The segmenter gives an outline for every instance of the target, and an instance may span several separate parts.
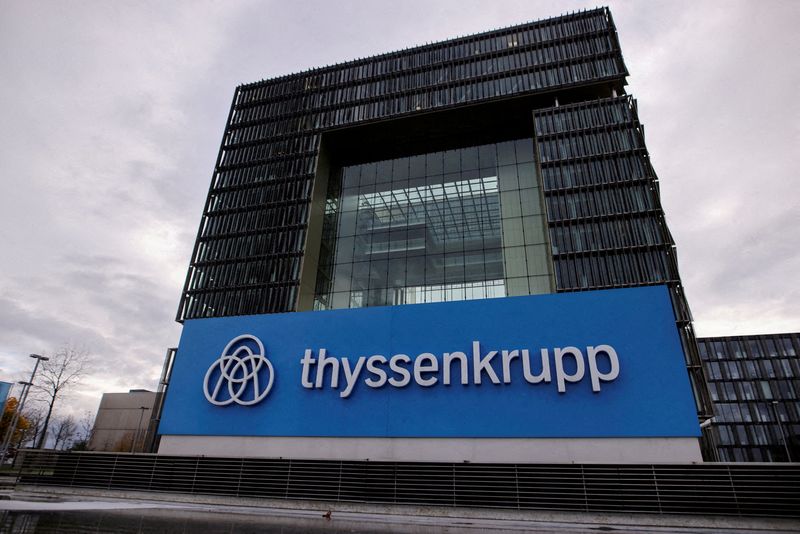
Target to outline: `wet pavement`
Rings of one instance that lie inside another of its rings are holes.
[[[612,529],[573,525],[565,530],[563,525],[534,523],[510,525],[510,530],[484,521],[457,520],[447,519],[446,524],[441,519],[421,521],[410,519],[405,523],[396,519],[375,518],[349,519],[327,518],[321,513],[315,513],[316,517],[281,517],[258,514],[227,513],[223,511],[206,511],[171,509],[127,509],[123,510],[86,510],[37,512],[33,511],[10,511],[0,512],[0,531],[17,534],[38,533],[104,533],[137,534],[163,533],[168,534],[202,534],[259,533],[263,534],[336,533],[374,533],[483,532],[490,530],[496,533],[525,531],[550,532],[554,530],[579,533],[594,532]]]
[[[731,517],[715,524],[691,518],[639,515],[613,517],[576,514],[549,515],[544,513],[532,519],[490,517],[491,512],[467,517],[416,514],[385,513],[370,511],[329,511],[322,508],[278,508],[122,499],[98,499],[62,496],[26,495],[22,497],[13,494],[0,501],[0,533],[26,534],[33,533],[116,533],[124,534],[177,533],[195,534],[270,533],[292,534],[299,533],[442,533],[465,532],[470,533],[491,531],[495,534],[529,532],[585,533],[617,532],[694,533],[796,532],[799,525],[795,522],[750,522]]]
[[[483,532],[491,529],[496,533],[525,531],[548,532],[555,530],[563,532],[596,532],[607,529],[572,525],[566,531],[563,524],[459,518],[451,518],[379,514],[330,512],[326,510],[252,509],[241,507],[219,507],[210,510],[206,507],[181,504],[104,501],[49,501],[45,502],[13,501],[0,501],[0,510],[8,506],[11,510],[0,511],[0,533],[119,533],[123,534],[178,533],[194,534],[241,533],[291,534],[302,533],[374,533]],[[508,523],[504,529],[497,523]]]
[[[185,510],[142,509],[136,510],[96,510],[32,512],[8,511],[0,513],[0,531],[17,534],[38,533],[115,533],[122,534],[179,533],[196,534],[263,533],[267,534],[278,533],[286,534],[328,532],[376,532],[367,525],[361,525],[367,528],[355,528],[351,525],[338,525],[332,520],[326,520],[321,517],[317,520],[298,518],[281,518]]]

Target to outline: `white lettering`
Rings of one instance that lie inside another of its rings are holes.
[[[511,383],[511,379],[510,366],[512,360],[519,357],[519,351],[517,350],[508,351],[503,349],[502,353],[503,377],[503,382],[507,384]]]
[[[338,388],[339,368],[339,359],[334,357],[326,357],[326,349],[322,348],[319,352],[319,358],[318,356],[316,379],[315,386],[318,390],[323,387],[323,382],[326,364],[331,366],[331,388]]]
[[[414,378],[416,383],[424,387],[429,387],[434,385],[439,380],[435,376],[427,378],[423,377],[423,373],[434,373],[438,372],[438,361],[434,355],[429,353],[421,353],[414,361]],[[424,364],[427,360],[428,364]]]
[[[313,357],[312,349],[306,349],[304,356],[300,361],[302,366],[301,379],[301,383],[303,387],[309,389],[314,387],[314,385],[310,380],[310,368],[316,361]]]
[[[351,370],[349,358],[342,358],[342,366],[344,371],[346,382],[346,389],[340,393],[340,398],[347,398],[351,393],[355,385],[361,370],[365,362],[366,358],[365,357],[359,357],[356,361],[354,369]]]
[[[600,385],[601,380],[606,382],[616,379],[619,374],[619,361],[618,356],[614,348],[608,345],[599,345],[595,347],[591,346],[587,347],[587,354],[592,387],[593,392],[598,392],[601,390]],[[607,354],[610,364],[610,370],[606,373],[602,373],[598,370],[597,363],[597,356],[600,354]]]
[[[481,384],[481,373],[485,371],[491,382],[498,385],[500,381],[491,365],[491,360],[499,353],[495,351],[488,352],[485,357],[481,358],[480,351],[480,343],[477,341],[473,341],[473,380],[475,384]]]
[[[559,393],[563,393],[566,391],[565,382],[575,383],[581,380],[584,375],[585,367],[581,351],[575,347],[566,347],[564,348],[555,348],[554,354],[556,371],[557,387]],[[576,364],[576,369],[575,374],[565,374],[563,361],[564,357],[568,355],[574,357]]]
[[[329,356],[325,348],[320,348],[316,359],[312,349],[306,349],[303,356],[299,361],[301,365],[300,380],[302,387],[308,389],[339,388],[341,372],[344,388],[340,393],[340,398],[349,398],[353,393],[361,380],[369,388],[380,388],[388,384],[400,388],[408,386],[413,380],[418,386],[429,387],[441,383],[449,387],[455,378],[454,373],[460,373],[460,385],[467,386],[471,382],[479,386],[485,378],[493,384],[512,384],[514,375],[513,360],[521,360],[522,375],[528,384],[550,383],[553,379],[551,369],[550,349],[542,348],[536,362],[532,362],[529,349],[492,350],[482,354],[480,341],[472,341],[472,357],[465,352],[447,352],[439,356],[425,351],[413,358],[405,354],[396,354],[390,357],[379,354],[354,358]],[[615,349],[606,343],[587,347],[588,372],[593,392],[601,392],[601,382],[610,382],[618,378],[620,371],[620,359]],[[580,382],[587,375],[587,365],[581,350],[573,346],[553,348],[555,380],[558,393],[565,393],[567,384]],[[502,363],[502,382],[491,362],[499,355]],[[541,359],[541,371],[537,374],[533,369],[537,367]],[[603,356],[608,359],[608,364],[598,362]],[[566,361],[570,358],[574,361],[574,370],[571,362]]]
[[[531,374],[531,363],[528,349],[522,349],[523,374],[526,381],[532,384],[537,384],[543,381],[549,383],[551,380],[549,353],[548,349],[541,349],[542,372],[537,375]]]
[[[451,365],[453,360],[459,360],[461,365],[461,378],[460,382],[463,386],[468,384],[468,362],[466,354],[463,352],[454,352],[452,353],[445,353],[444,356],[443,368],[444,374],[443,382],[446,386],[451,384]]]
[[[411,377],[409,371],[400,365],[400,362],[409,363],[411,360],[406,354],[397,354],[392,357],[389,362],[390,368],[393,372],[403,377],[401,380],[394,377],[389,378],[389,382],[392,386],[399,387],[404,387],[410,383]]]
[[[379,364],[387,364],[387,359],[381,355],[372,355],[367,361],[367,371],[378,378],[367,378],[365,381],[366,385],[373,388],[379,388],[385,385],[387,381],[387,375],[385,371],[377,366]]]

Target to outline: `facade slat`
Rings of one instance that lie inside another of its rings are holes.
[[[177,320],[297,310],[299,278],[310,214],[309,208],[322,135],[330,129],[509,98],[606,83],[621,87],[627,74],[609,10],[596,9],[332,66],[241,86],[236,91],[179,310]]]

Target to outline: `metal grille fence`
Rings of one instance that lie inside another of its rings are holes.
[[[90,488],[277,499],[293,499],[347,502],[595,512],[634,512],[786,517],[800,517],[800,464],[737,464],[633,465],[424,463],[195,457],[42,451],[23,451],[18,462],[20,473],[18,483],[29,485]]]

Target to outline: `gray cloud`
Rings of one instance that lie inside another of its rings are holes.
[[[440,2],[334,2],[114,3],[6,2],[0,22],[0,112],[5,126],[0,130],[0,273],[0,369],[5,377],[29,372],[28,352],[53,350],[66,341],[85,345],[95,354],[95,370],[71,408],[95,408],[101,391],[154,388],[165,348],[177,344],[180,329],[173,319],[234,87],[238,84],[451,37],[595,6],[592,2],[454,1]],[[628,2],[611,5],[630,72],[630,90],[638,99],[669,222],[677,242],[683,276],[700,335],[800,330],[800,296],[793,279],[800,270],[800,208],[793,178],[798,162],[800,108],[793,94],[799,85],[794,28],[800,12],[797,2]]]

